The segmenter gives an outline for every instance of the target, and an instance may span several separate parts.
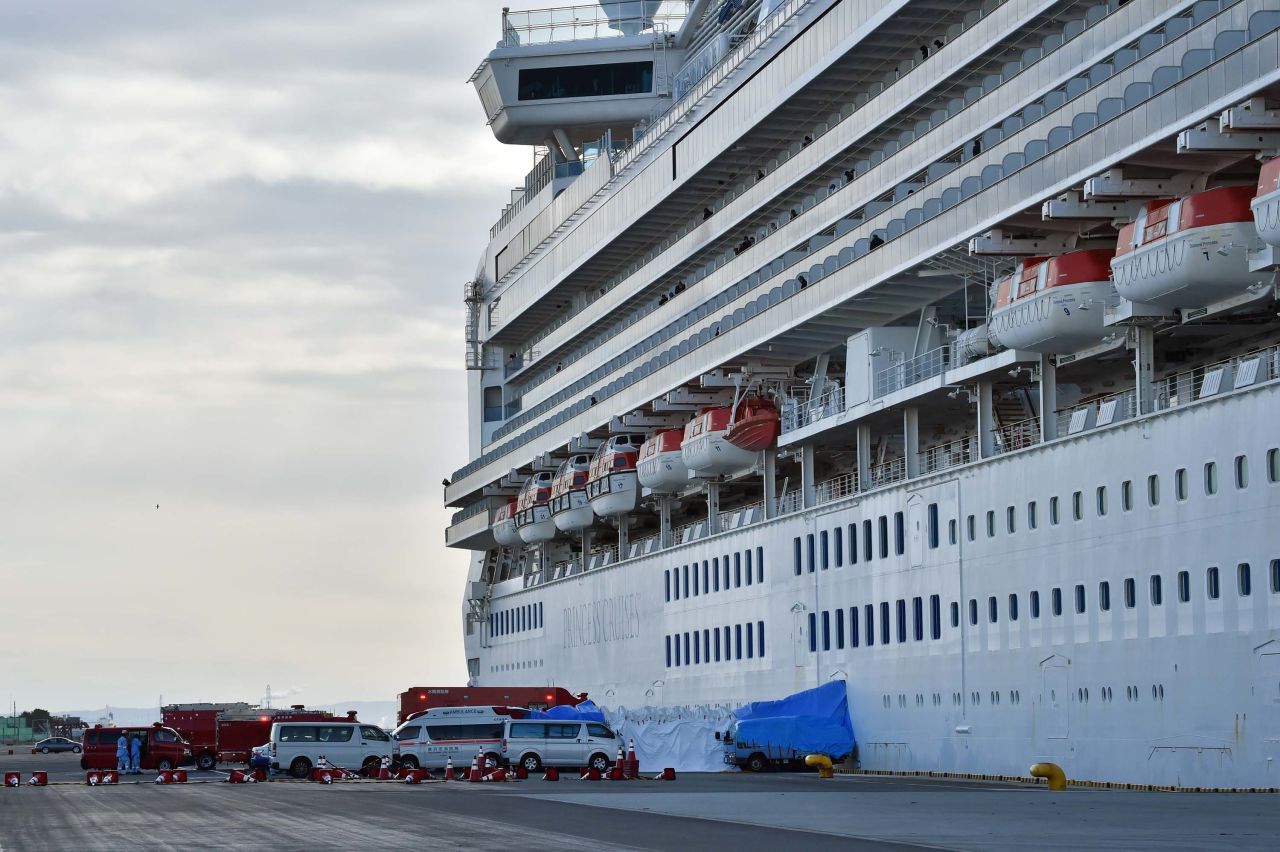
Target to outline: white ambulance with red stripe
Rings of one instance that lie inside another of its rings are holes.
[[[488,764],[497,766],[501,759],[504,724],[516,710],[503,707],[478,706],[474,707],[445,707],[433,708],[412,716],[392,732],[393,754],[401,766],[435,769],[444,768],[449,758],[459,771],[469,768],[471,759],[482,752]]]

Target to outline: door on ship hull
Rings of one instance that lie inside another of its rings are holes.
[[[1067,739],[1069,735],[1069,717],[1070,693],[1069,660],[1056,654],[1040,662],[1042,686],[1041,700],[1042,716],[1040,728],[1046,740]]]
[[[1254,701],[1257,708],[1258,734],[1264,761],[1280,757],[1280,642],[1272,640],[1255,650],[1252,690]]]

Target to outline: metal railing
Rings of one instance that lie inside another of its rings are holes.
[[[451,524],[456,525],[462,521],[486,511],[489,507],[489,502],[487,498],[475,502],[455,512],[452,518]]]
[[[906,458],[897,458],[869,467],[869,488],[881,487],[902,481],[907,478]]]
[[[502,15],[502,46],[509,47],[590,39],[615,38],[650,32],[664,32],[677,29],[687,15],[688,4],[683,0],[614,0],[590,5],[566,6],[514,12],[504,9]]]
[[[1040,417],[1034,416],[992,430],[995,446],[995,451],[999,454],[1012,452],[1039,444],[1041,440]]]
[[[790,400],[783,404],[781,423],[781,432],[786,433],[810,425],[828,417],[841,413],[845,410],[845,401],[844,388],[838,383],[832,383],[825,392],[816,397],[809,397],[805,388],[794,389]]]
[[[1079,433],[1100,426],[1108,425],[1130,419],[1137,415],[1137,397],[1135,389],[1130,389],[1090,400],[1082,404],[1055,412],[1056,418],[1056,436],[1063,437]]]
[[[824,481],[817,485],[815,498],[818,505],[832,502],[855,495],[858,491],[858,480],[856,471],[843,474]]]
[[[877,372],[875,396],[880,397],[925,380],[942,374],[950,363],[950,346],[943,346]]]
[[[783,494],[776,499],[776,515],[784,515],[799,511],[803,508],[802,494],[798,491],[794,491]]]
[[[1160,379],[1154,383],[1152,398],[1155,412],[1180,407],[1231,390],[1280,378],[1280,346],[1273,346],[1265,349],[1255,350],[1233,358],[1185,371]]]
[[[968,436],[943,445],[931,447],[919,453],[921,474],[933,473],[973,462],[979,459],[979,444],[977,436]]]

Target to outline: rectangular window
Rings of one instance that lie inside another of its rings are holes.
[[[837,649],[844,649],[845,645],[844,614],[843,609],[836,609],[835,614],[836,640],[836,645]]]
[[[864,608],[865,624],[865,633],[866,645],[869,647],[875,645],[875,629],[874,618],[875,614],[874,605],[870,604],[866,604]]]
[[[936,595],[929,595],[929,639],[942,639],[942,599]]]
[[[913,598],[913,634],[915,642],[924,640],[924,621],[923,598],[918,596]]]
[[[896,603],[897,627],[897,640],[900,644],[907,640],[907,611],[905,599],[898,599]]]
[[[974,515],[971,514],[966,517],[967,537],[970,542],[974,541],[976,537],[976,520]]]
[[[878,520],[879,556],[882,559],[888,558],[889,553],[888,526],[888,517],[885,515],[881,515]]]
[[[742,580],[741,561],[738,554],[735,554],[734,563],[734,588],[740,588],[742,585]]]
[[[1237,489],[1245,489],[1248,485],[1248,458],[1244,455],[1235,456],[1234,464],[1235,484]]]
[[[1008,617],[1010,621],[1017,621],[1019,616],[1018,605],[1018,599],[1016,593],[1011,593],[1008,597]]]
[[[703,567],[702,586],[704,594],[709,594],[711,590],[709,567],[708,562],[704,560],[703,563]]]
[[[808,615],[809,637],[809,649],[811,653],[816,653],[818,648],[817,639],[817,613],[811,613]]]
[[[1014,506],[1008,506],[1006,510],[1006,529],[1008,534],[1012,534],[1016,532],[1016,511]]]
[[[1190,602],[1190,593],[1189,572],[1184,570],[1177,573],[1177,582],[1178,598],[1180,602],[1185,603]]]
[[[854,606],[849,608],[849,645],[852,649],[858,647],[860,643],[859,620],[859,606]]]
[[[1150,585],[1150,599],[1152,606],[1158,606],[1162,604],[1162,591],[1161,576],[1157,574],[1151,576]]]
[[[969,604],[969,622],[972,626],[976,626],[978,622],[978,608],[976,599],[970,599]]]
[[[797,536],[793,538],[794,556],[794,572],[797,577],[802,573],[801,560],[801,538]]]
[[[872,522],[870,518],[863,521],[863,555],[864,561],[870,561],[873,557],[873,549]]]
[[[948,520],[949,540],[949,544],[953,545],[957,544],[957,520],[953,518]]]
[[[815,552],[816,548],[815,541],[815,536],[811,533],[806,535],[807,555],[807,571],[812,574],[815,570]]]
[[[988,538],[994,537],[995,533],[995,515],[993,510],[988,510],[986,514],[986,533]]]
[[[1272,448],[1267,451],[1266,457],[1268,482],[1273,483],[1280,482],[1280,448]]]
[[[1175,497],[1179,502],[1187,500],[1187,472],[1185,468],[1180,468],[1175,471]]]
[[[752,660],[754,657],[754,650],[753,631],[750,624],[748,624],[745,631],[747,658]]]
[[[1075,491],[1072,496],[1073,516],[1075,521],[1081,521],[1083,517],[1083,508],[1082,491]]]
[[[821,570],[829,570],[829,536],[828,531],[822,530],[819,535],[820,539],[820,544]]]
[[[1217,486],[1216,463],[1211,461],[1204,464],[1204,491],[1207,496],[1211,496],[1217,493]]]
[[[1149,505],[1153,507],[1158,505],[1160,501],[1159,476],[1156,473],[1148,476],[1148,499]]]
[[[831,633],[830,614],[828,610],[821,613],[822,625],[822,649],[828,652],[831,648]]]
[[[732,651],[732,646],[731,627],[728,625],[724,625],[722,629],[724,640],[724,658],[726,662],[733,658]]]
[[[1050,498],[1049,505],[1049,517],[1051,525],[1056,525],[1060,522],[1059,503],[1059,499],[1056,495]]]
[[[843,563],[843,539],[842,528],[837,526],[832,531],[834,543],[834,563],[837,568],[842,567]]]
[[[895,555],[903,555],[905,552],[905,536],[904,513],[898,510],[894,516]]]
[[[744,553],[745,573],[746,585],[752,585],[753,581],[753,564],[752,562],[753,554],[751,549],[747,549]]]
[[[686,599],[689,596],[690,585],[689,574],[689,565],[683,565],[683,587]],[[695,565],[695,572],[696,570],[696,563]]]
[[[734,658],[738,660],[742,659],[743,644],[742,629],[742,625],[736,625],[734,630],[735,648],[735,653]]]
[[[1239,596],[1246,597],[1251,595],[1251,568],[1249,563],[1239,563],[1237,567],[1237,584]]]
[[[1029,596],[1030,602],[1029,602],[1031,618],[1037,620],[1040,616],[1040,596],[1038,591],[1030,591]]]
[[[701,657],[701,637],[699,632],[695,630],[693,634],[694,663],[699,664],[702,662]]]
[[[959,603],[954,601],[950,604],[951,626],[958,629],[960,620]]]
[[[690,655],[690,633],[686,632],[683,635],[683,642],[684,660],[686,666],[692,664],[692,658]]]
[[[757,648],[758,656],[761,658],[765,657],[765,639],[764,624],[763,620],[757,621]]]
[[[1110,610],[1110,602],[1109,581],[1101,581],[1099,584],[1099,609],[1104,612]]]
[[[990,596],[988,602],[988,616],[990,624],[998,621],[998,608],[996,596]]]
[[[1098,486],[1096,490],[1096,510],[1099,517],[1106,516],[1108,507],[1107,500],[1107,491],[1106,486]]]
[[[1207,569],[1206,576],[1206,594],[1208,599],[1215,600],[1220,597],[1220,580],[1218,567],[1212,566]]]
[[[716,663],[721,661],[721,634],[719,629],[713,629],[714,659]]]
[[[520,69],[518,75],[517,97],[519,101],[530,101],[565,98],[580,98],[642,94],[653,91],[653,61],[637,61]]]
[[[1027,505],[1027,525],[1029,530],[1034,530],[1037,526],[1037,505],[1035,501],[1030,501]]]
[[[698,565],[695,563],[693,566],[692,577],[693,583],[692,588],[693,592],[693,596],[699,596],[700,589]],[[704,569],[706,565],[705,559],[703,563]]]
[[[1134,578],[1126,578],[1124,582],[1124,595],[1126,608],[1134,608],[1136,605],[1136,584]]]
[[[938,549],[940,537],[938,503],[932,503],[928,505],[927,517],[928,527],[928,545],[930,549]]]
[[[665,638],[666,650],[666,667],[672,667],[672,662],[673,658],[672,653],[672,647],[671,636],[667,635]]]
[[[849,559],[851,565],[857,564],[859,555],[858,546],[858,536],[857,532],[858,526],[856,522],[848,524]]]
[[[1270,563],[1271,592],[1274,594],[1280,593],[1280,559],[1273,559]]]
[[[890,624],[890,604],[887,602],[880,603],[881,643],[886,645],[890,643],[890,633],[891,629]]]
[[[1052,614],[1055,616],[1061,616],[1063,611],[1062,602],[1062,594],[1060,588],[1056,587],[1051,590],[1051,596]]]
[[[763,547],[756,547],[756,577],[757,583],[764,583],[764,570]]]
[[[1131,511],[1133,506],[1132,481],[1128,480],[1124,480],[1121,485],[1122,501],[1122,510],[1126,512]]]
[[[712,581],[712,591],[717,592],[721,590],[720,573],[718,560],[713,558],[712,563],[711,579]]]
[[[731,587],[731,575],[730,566],[727,559],[723,563],[723,586],[726,591]]]
[[[682,664],[682,659],[680,638],[680,634],[675,634],[674,638],[675,652],[675,666],[680,667]]]
[[[1075,586],[1075,610],[1077,614],[1081,614],[1085,612],[1086,604],[1085,588],[1082,583]]]
[[[702,644],[704,661],[708,663],[712,662],[711,655],[711,630],[704,628],[703,633],[703,639]]]

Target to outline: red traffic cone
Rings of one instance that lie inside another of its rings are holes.
[[[519,765],[514,769],[515,780],[526,780],[528,777],[528,773],[524,766]]]
[[[623,763],[624,759],[621,745],[619,745],[615,761],[613,765],[609,770],[607,776],[609,780],[623,780]]]
[[[626,760],[624,766],[624,777],[631,779],[639,778],[639,763],[635,751],[634,738],[630,738]]]
[[[4,786],[9,787],[18,787],[21,783],[21,773],[10,771],[4,773]]]
[[[118,771],[108,770],[101,773],[100,776],[99,783],[104,784],[118,784],[119,778]]]
[[[451,756],[447,758],[445,770],[444,780],[449,781],[457,780],[456,779],[455,771],[452,762]]]
[[[659,780],[672,781],[676,780],[676,774],[674,768],[668,767],[663,769],[662,773],[654,779]]]
[[[43,771],[34,771],[28,781],[28,785],[33,786],[47,786],[48,780],[47,772]]]
[[[502,782],[506,780],[506,771],[500,767],[482,777],[485,782]]]
[[[559,781],[559,776],[558,769],[555,767],[547,767],[542,780],[549,781]]]
[[[602,776],[598,769],[594,767],[588,767],[581,775],[579,780],[600,781]]]
[[[473,758],[468,778],[468,782],[479,782],[482,780],[482,776],[478,761],[479,761],[479,756],[478,754]]]

